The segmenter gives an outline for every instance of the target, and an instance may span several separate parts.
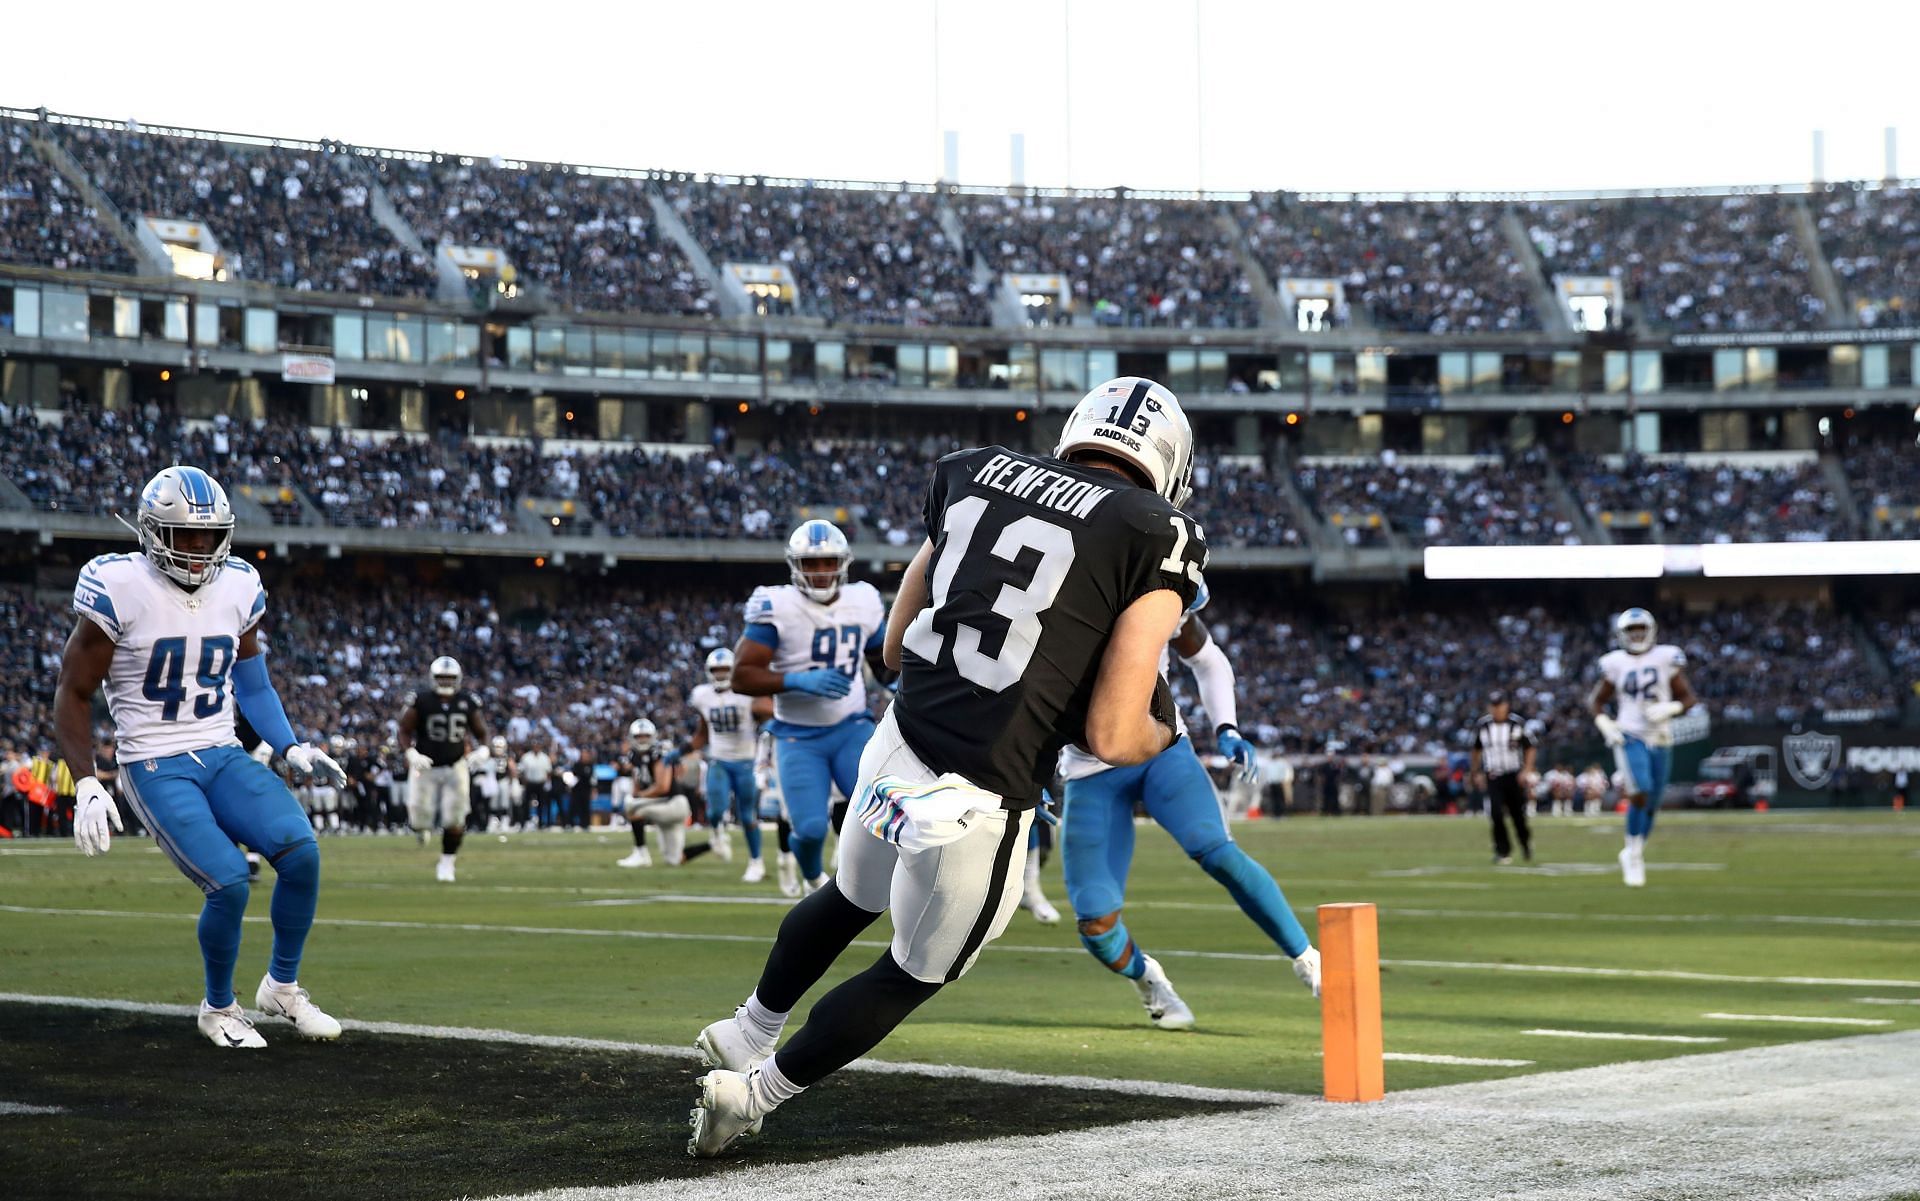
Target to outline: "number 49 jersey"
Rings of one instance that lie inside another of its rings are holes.
[[[240,559],[231,559],[209,580],[191,593],[177,585],[137,553],[98,556],[81,568],[72,603],[75,612],[97,624],[116,646],[104,688],[123,764],[238,743],[229,680],[241,637],[259,623],[266,610],[266,592],[256,571]]]
[[[1603,676],[1614,687],[1618,722],[1623,732],[1645,741],[1655,741],[1657,735],[1664,733],[1666,722],[1651,722],[1644,712],[1647,705],[1672,700],[1671,679],[1687,665],[1684,653],[1677,645],[1661,644],[1637,654],[1619,648],[1602,656],[1598,663]]]
[[[845,697],[829,698],[788,691],[774,696],[775,721],[797,726],[827,727],[868,712],[862,663],[867,649],[879,646],[885,631],[885,608],[877,590],[867,582],[845,583],[833,601],[823,604],[803,596],[791,584],[755,588],[744,609],[745,637],[771,647],[770,670],[791,674],[817,668],[829,668],[849,677],[852,687]]]
[[[924,514],[934,548],[929,567],[929,606],[917,615],[905,635],[902,680],[894,711],[905,742],[936,772],[955,772],[1004,798],[1009,809],[1035,805],[1064,744],[1084,741],[1084,725],[1098,669],[1117,617],[1137,598],[1160,589],[1174,590],[1185,608],[1195,604],[1208,554],[1197,524],[1155,493],[1095,468],[990,447],[951,454],[936,464]]]

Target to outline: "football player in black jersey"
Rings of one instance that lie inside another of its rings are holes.
[[[617,866],[633,868],[652,866],[652,859],[644,840],[648,825],[657,827],[662,847],[662,859],[666,866],[677,866],[712,849],[712,842],[687,846],[685,840],[687,825],[692,815],[692,798],[683,772],[652,721],[643,717],[629,724],[626,745],[615,761],[617,773],[631,780],[633,786],[624,803],[624,813],[631,826],[635,847]]]
[[[436,868],[437,881],[455,882],[455,862],[471,803],[467,757],[472,745],[484,746],[488,736],[479,698],[461,686],[462,674],[458,662],[442,655],[430,664],[431,691],[409,694],[399,722],[399,746],[410,766],[408,804],[410,824],[424,844],[436,821],[442,832],[442,854]]]
[[[924,506],[928,537],[906,571],[886,629],[885,661],[902,672],[898,697],[865,748],[843,842],[838,876],[795,906],[783,922],[758,986],[733,1017],[706,1026],[696,1043],[713,1070],[702,1077],[689,1153],[710,1157],[757,1130],[766,1113],[875,1046],[919,1005],[968,970],[983,946],[1002,932],[1020,901],[1028,828],[1062,746],[1072,741],[1117,767],[1145,762],[1175,743],[1172,697],[1158,670],[1163,650],[1196,595],[1207,556],[1203,532],[1180,511],[1192,487],[1192,433],[1174,395],[1153,381],[1126,376],[1098,386],[1074,407],[1051,457],[990,447],[951,454],[937,464]],[[892,904],[895,938],[876,963],[820,998],[802,1029],[773,1055],[788,1014],[837,957]]]

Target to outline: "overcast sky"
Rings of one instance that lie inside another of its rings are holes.
[[[1805,181],[1812,175],[1811,130],[1827,131],[1827,178],[1880,178],[1886,125],[1904,131],[1903,174],[1920,176],[1920,87],[1912,58],[1920,32],[1915,3],[1830,0],[1811,6],[1672,0],[1559,0],[1533,3],[1263,2],[1256,0],[853,0],[814,4],[750,0],[427,4],[341,0],[315,6],[208,0],[173,9],[112,1],[81,6],[9,5],[0,104],[272,135],[621,166],[844,179],[930,180],[943,174],[942,130],[958,132],[960,181],[998,185],[1011,181],[1010,135],[1024,133],[1026,183],[1088,187],[1334,190],[1544,190]]]

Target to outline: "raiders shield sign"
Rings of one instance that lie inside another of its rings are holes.
[[[1784,736],[1782,743],[1783,758],[1793,781],[1806,790],[1820,790],[1827,787],[1840,760],[1841,741],[1840,736],[1809,732]]]

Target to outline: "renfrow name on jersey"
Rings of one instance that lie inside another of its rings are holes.
[[[1084,521],[1116,490],[1088,481],[1079,479],[1033,462],[1005,454],[994,454],[974,476],[974,483],[998,490]]]

